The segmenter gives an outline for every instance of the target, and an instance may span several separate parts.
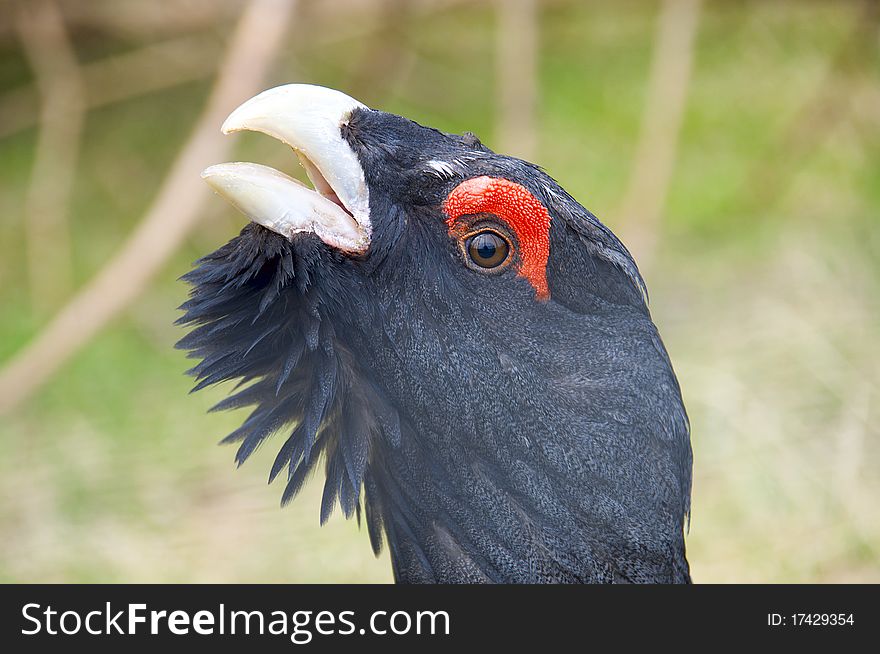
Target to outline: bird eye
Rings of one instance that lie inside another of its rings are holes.
[[[510,243],[495,231],[485,230],[472,235],[467,241],[466,246],[467,255],[474,264],[480,268],[489,269],[497,268],[507,261],[510,253]]]

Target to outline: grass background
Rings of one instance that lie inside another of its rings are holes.
[[[880,33],[857,2],[724,2],[704,2],[682,134],[655,261],[646,272],[655,317],[676,367],[692,422],[695,470],[689,556],[695,582],[880,581],[880,159]],[[257,582],[390,581],[387,555],[374,559],[364,533],[337,513],[323,529],[318,526],[320,485],[313,482],[289,508],[278,509],[281,488],[265,485],[273,454],[268,447],[235,472],[231,449],[214,446],[244,416],[204,413],[228,388],[188,395],[187,360],[171,346],[183,333],[172,325],[187,289],[175,279],[197,258],[236,234],[244,220],[216,199],[198,228],[138,301],[65,366],[37,396],[0,421],[0,581],[248,581]],[[540,11],[538,163],[613,228],[633,161],[644,104],[658,5],[653,2],[561,2],[545,2]],[[405,12],[377,30],[352,30],[356,17],[330,29],[312,3],[303,2],[271,82],[306,81],[339,88],[369,104],[451,132],[473,131],[493,146],[495,10],[485,3],[454,3],[429,12]],[[97,272],[136,225],[196,119],[211,86],[208,78],[93,109],[87,115],[70,207],[74,288]],[[31,127],[0,139],[0,365],[37,332],[58,306],[40,308],[29,292],[24,247],[25,199],[38,131]],[[147,30],[132,33],[85,25],[72,32],[78,58],[84,63],[123,53],[164,36]],[[31,74],[14,32],[0,28],[0,97],[31,82]],[[235,156],[295,172],[294,159],[272,139],[242,135]],[[208,44],[224,47],[232,25],[226,13],[205,31]]]

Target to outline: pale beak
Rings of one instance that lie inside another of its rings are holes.
[[[289,238],[300,232],[312,232],[332,247],[351,253],[363,253],[369,248],[371,231],[369,211],[369,195],[362,168],[355,152],[342,136],[342,129],[355,109],[367,109],[364,105],[340,92],[319,86],[292,84],[270,89],[245,102],[228,117],[221,128],[224,133],[246,130],[266,133],[290,145],[295,151],[316,189],[311,189],[284,174],[269,167],[248,163],[227,163],[209,167],[201,175],[215,191],[253,221]]]

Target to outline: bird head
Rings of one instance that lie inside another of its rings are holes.
[[[388,542],[396,578],[407,581],[549,581],[680,580],[687,577],[682,530],[689,507],[691,459],[687,420],[670,362],[647,308],[645,288],[633,258],[612,232],[536,165],[492,152],[472,134],[448,134],[366,106],[340,92],[316,86],[293,84],[267,90],[236,109],[222,126],[225,133],[246,130],[267,133],[292,147],[315,188],[310,188],[274,169],[251,163],[218,164],[202,173],[209,186],[252,220],[236,238],[204,258],[184,277],[193,287],[180,322],[193,328],[178,344],[200,361],[192,370],[200,387],[235,379],[241,386],[216,408],[252,407],[249,417],[224,441],[237,443],[239,464],[275,433],[283,438],[269,480],[285,473],[284,502],[290,501],[319,463],[325,470],[322,523],[338,502],[346,516],[364,513],[374,549]]]

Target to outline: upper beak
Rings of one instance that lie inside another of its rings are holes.
[[[290,145],[296,153],[315,187],[314,191],[280,172],[265,166],[246,163],[227,163],[209,167],[201,175],[213,189],[252,220],[289,238],[296,232],[312,231],[330,246],[353,253],[365,253],[370,243],[369,195],[362,167],[354,151],[342,136],[341,130],[355,109],[366,109],[365,105],[338,91],[313,85],[292,84],[269,89],[247,101],[229,115],[222,127],[224,133],[246,130],[266,133]]]

